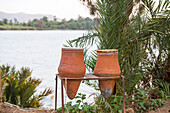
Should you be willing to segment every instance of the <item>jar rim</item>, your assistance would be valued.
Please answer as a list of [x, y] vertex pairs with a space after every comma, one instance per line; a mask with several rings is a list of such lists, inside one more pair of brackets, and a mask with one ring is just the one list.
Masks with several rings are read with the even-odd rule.
[[62, 50], [85, 50], [82, 48], [62, 48]]
[[104, 52], [108, 53], [113, 52], [118, 52], [118, 49], [103, 49], [99, 50], [95, 50], [98, 52]]

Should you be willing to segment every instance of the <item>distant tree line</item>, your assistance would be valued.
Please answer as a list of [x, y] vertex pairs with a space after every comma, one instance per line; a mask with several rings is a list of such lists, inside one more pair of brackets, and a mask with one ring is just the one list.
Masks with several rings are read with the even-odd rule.
[[[77, 20], [73, 19], [68, 20], [68, 21], [65, 19], [60, 20], [60, 22], [54, 15], [54, 19], [52, 20], [48, 20], [48, 19], [45, 15], [43, 18], [39, 19], [34, 19], [27, 22], [28, 23], [24, 22], [22, 23], [17, 21], [17, 19], [14, 19], [14, 21], [6, 19], [6, 18], [1, 21], [0, 22], [0, 31], [2, 28], [2, 30], [6, 28], [10, 29], [14, 28], [12, 29], [19, 28], [17, 29], [21, 28], [26, 29], [26, 28], [42, 30], [49, 30], [62, 29], [79, 30], [87, 30], [92, 29], [95, 24], [95, 21], [88, 17], [84, 18], [84, 17], [79, 16]], [[7, 27], [4, 27], [5, 26]]]

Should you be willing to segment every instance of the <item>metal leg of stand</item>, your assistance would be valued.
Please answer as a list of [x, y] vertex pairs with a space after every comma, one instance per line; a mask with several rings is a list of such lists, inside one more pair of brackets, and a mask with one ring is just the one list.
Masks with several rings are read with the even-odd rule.
[[62, 113], [64, 113], [64, 99], [63, 86], [63, 79], [61, 79], [61, 88], [62, 100]]
[[124, 80], [124, 76], [122, 77], [123, 87], [123, 110], [124, 112], [122, 113], [125, 113], [125, 87]]
[[56, 80], [56, 84], [55, 93], [55, 113], [57, 109], [57, 90], [58, 86], [57, 88], [58, 77], [56, 75], [56, 79], [54, 80]]

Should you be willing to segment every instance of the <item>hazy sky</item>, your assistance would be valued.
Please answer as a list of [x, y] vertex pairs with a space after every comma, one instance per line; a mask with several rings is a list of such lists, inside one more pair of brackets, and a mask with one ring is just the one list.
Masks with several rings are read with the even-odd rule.
[[15, 13], [22, 12], [32, 14], [51, 14], [57, 17], [58, 18], [64, 18], [68, 19], [73, 18], [77, 18], [78, 16], [79, 15], [85, 17], [90, 17], [89, 12], [89, 10], [84, 6], [80, 0], [0, 0], [0, 11], [6, 12], [9, 13]]

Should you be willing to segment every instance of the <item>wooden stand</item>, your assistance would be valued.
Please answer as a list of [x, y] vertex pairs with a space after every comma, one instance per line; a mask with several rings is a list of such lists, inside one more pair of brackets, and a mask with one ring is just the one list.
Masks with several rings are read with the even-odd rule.
[[126, 78], [122, 75], [121, 75], [117, 77], [100, 77], [96, 76], [93, 74], [87, 74], [83, 77], [75, 78], [61, 77], [58, 75], [60, 74], [56, 74], [56, 84], [55, 99], [55, 112], [57, 109], [57, 87], [58, 77], [59, 77], [61, 81], [61, 93], [62, 97], [61, 95], [62, 101], [62, 113], [64, 113], [64, 95], [63, 90], [64, 92], [63, 87], [63, 80], [67, 80], [65, 79], [70, 80], [103, 80], [118, 79], [122, 79], [123, 86], [122, 90], [123, 88], [123, 109], [124, 113], [125, 113], [125, 91], [124, 78]]

